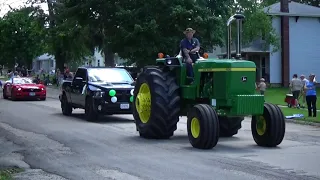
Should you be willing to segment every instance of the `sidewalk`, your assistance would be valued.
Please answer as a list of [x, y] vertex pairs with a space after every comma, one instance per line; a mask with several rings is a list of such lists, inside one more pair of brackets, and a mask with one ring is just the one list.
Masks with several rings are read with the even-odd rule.
[[[278, 105], [279, 107], [284, 108], [290, 108], [288, 106], [280, 105]], [[301, 108], [298, 110], [309, 110], [306, 108]], [[317, 111], [318, 112], [320, 112], [319, 108]]]

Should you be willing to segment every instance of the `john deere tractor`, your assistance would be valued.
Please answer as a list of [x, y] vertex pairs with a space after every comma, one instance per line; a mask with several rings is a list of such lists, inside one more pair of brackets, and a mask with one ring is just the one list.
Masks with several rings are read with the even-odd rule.
[[[180, 116], [187, 115], [187, 129], [189, 141], [193, 147], [201, 149], [210, 149], [217, 145], [220, 136], [230, 137], [236, 134], [241, 127], [241, 123], [246, 116], [252, 116], [251, 127], [254, 141], [260, 146], [271, 147], [275, 147], [281, 143], [285, 134], [285, 121], [284, 116], [281, 110], [278, 106], [264, 102], [264, 96], [255, 94], [256, 67], [253, 61], [240, 60], [242, 21], [245, 17], [239, 13], [231, 16], [227, 23], [228, 30], [227, 59], [215, 59], [199, 57], [198, 61], [193, 65], [194, 75], [194, 82], [190, 85], [186, 76], [186, 65], [181, 56], [171, 57], [167, 56], [161, 57], [156, 60], [157, 66], [145, 67], [138, 77], [135, 85], [133, 107], [133, 114], [135, 121], [137, 130], [142, 138], [164, 139], [172, 137], [177, 128], [177, 124]], [[231, 59], [230, 45], [231, 29], [231, 23], [237, 20], [237, 42], [236, 59]]]

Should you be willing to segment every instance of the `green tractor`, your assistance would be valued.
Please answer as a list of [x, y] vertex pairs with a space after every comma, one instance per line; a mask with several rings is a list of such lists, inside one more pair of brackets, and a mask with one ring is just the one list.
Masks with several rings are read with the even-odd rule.
[[[205, 59], [201, 57], [193, 66], [195, 76], [193, 84], [189, 84], [186, 75], [186, 67], [181, 56], [160, 58], [156, 60], [158, 66], [153, 66], [145, 67], [138, 77], [135, 85], [133, 105], [133, 114], [137, 130], [142, 138], [165, 139], [172, 137], [177, 128], [177, 124], [180, 116], [187, 115], [187, 129], [189, 141], [193, 147], [201, 149], [210, 149], [215, 147], [220, 137], [230, 137], [236, 134], [241, 127], [241, 123], [246, 116], [252, 116], [251, 127], [254, 141], [260, 146], [271, 147], [275, 147], [281, 143], [285, 134], [285, 118], [280, 108], [276, 105], [264, 102], [264, 96], [255, 94], [256, 67], [254, 62], [250, 61], [240, 60], [240, 46], [242, 23], [244, 16], [240, 14], [231, 16], [227, 24], [228, 28], [228, 41], [227, 50], [228, 59]], [[231, 31], [230, 25], [235, 19], [237, 22], [237, 59], [231, 59], [230, 47]]]

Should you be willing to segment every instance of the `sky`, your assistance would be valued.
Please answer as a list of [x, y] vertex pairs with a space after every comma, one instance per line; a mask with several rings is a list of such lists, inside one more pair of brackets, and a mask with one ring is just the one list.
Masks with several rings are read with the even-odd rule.
[[[0, 0], [0, 17], [2, 17], [10, 10], [9, 5], [13, 8], [18, 8], [24, 5], [25, 3], [26, 5], [27, 0]], [[47, 4], [45, 3], [44, 3], [40, 4], [40, 5], [45, 12], [48, 10]]]

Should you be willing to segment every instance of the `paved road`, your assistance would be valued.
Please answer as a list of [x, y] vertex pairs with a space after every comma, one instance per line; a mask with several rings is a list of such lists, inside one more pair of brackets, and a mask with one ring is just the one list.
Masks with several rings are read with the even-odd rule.
[[84, 179], [97, 180], [106, 179], [129, 180], [155, 179], [164, 180], [180, 180], [197, 179], [206, 180], [219, 179], [223, 180], [278, 179], [298, 180], [307, 179], [320, 179], [320, 132], [318, 128], [287, 123], [287, 133], [284, 141], [279, 148], [268, 149], [256, 146], [251, 136], [250, 121], [246, 119], [239, 134], [232, 138], [221, 138], [216, 148], [209, 150], [197, 150], [192, 148], [188, 141], [186, 129], [186, 119], [182, 117], [174, 137], [169, 140], [149, 140], [141, 139], [135, 130], [131, 115], [107, 116], [97, 123], [90, 123], [83, 120], [83, 111], [79, 110], [75, 111], [75, 115], [71, 117], [65, 117], [61, 115], [59, 100], [48, 98], [47, 101], [14, 102], [7, 100], [0, 99], [0, 165], [5, 166], [17, 165], [28, 169], [25, 173], [17, 174], [16, 179], [72, 179], [77, 180]]

